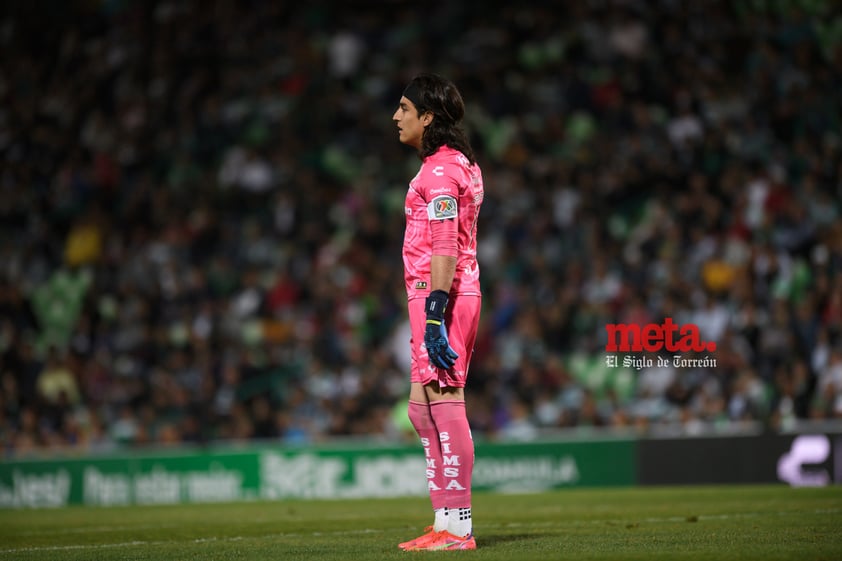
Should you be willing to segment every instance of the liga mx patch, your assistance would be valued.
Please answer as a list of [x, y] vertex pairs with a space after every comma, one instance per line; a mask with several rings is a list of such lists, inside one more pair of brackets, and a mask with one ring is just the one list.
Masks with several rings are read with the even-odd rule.
[[441, 220], [455, 218], [457, 217], [457, 202], [454, 197], [447, 195], [442, 195], [435, 198], [427, 205], [428, 217], [431, 220]]
[[425, 290], [427, 287], [427, 282], [425, 281], [416, 281], [415, 285], [415, 289], [421, 290]]

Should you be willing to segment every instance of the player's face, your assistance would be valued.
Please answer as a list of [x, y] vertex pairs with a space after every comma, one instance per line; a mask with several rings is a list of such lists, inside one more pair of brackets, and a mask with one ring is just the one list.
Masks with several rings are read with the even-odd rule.
[[401, 97], [398, 109], [394, 112], [393, 119], [396, 123], [399, 131], [399, 140], [403, 143], [417, 148], [421, 148], [421, 141], [425, 127], [432, 121], [432, 114], [429, 112], [419, 116], [414, 103], [405, 97]]

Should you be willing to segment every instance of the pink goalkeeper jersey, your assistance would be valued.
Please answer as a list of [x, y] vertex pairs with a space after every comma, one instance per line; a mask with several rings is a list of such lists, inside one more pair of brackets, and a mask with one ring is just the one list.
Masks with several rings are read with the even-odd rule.
[[403, 258], [408, 299], [426, 297], [430, 290], [430, 270], [432, 247], [430, 222], [434, 220], [456, 220], [458, 224], [457, 233], [457, 263], [450, 294], [480, 294], [479, 269], [476, 257], [476, 245], [477, 221], [484, 194], [481, 170], [477, 164], [471, 165], [461, 152], [443, 145], [438, 151], [424, 160], [418, 173], [410, 182], [405, 202], [406, 226], [403, 247]]

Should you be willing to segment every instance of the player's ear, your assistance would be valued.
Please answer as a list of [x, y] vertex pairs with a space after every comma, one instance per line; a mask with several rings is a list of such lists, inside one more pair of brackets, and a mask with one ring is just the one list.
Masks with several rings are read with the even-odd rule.
[[434, 113], [431, 111], [426, 111], [421, 117], [421, 122], [424, 127], [428, 126], [433, 120], [434, 118]]

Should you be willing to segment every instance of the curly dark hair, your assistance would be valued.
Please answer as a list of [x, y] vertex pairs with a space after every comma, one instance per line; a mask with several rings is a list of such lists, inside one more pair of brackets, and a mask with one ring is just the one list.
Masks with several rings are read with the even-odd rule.
[[453, 82], [439, 75], [425, 72], [414, 77], [406, 89], [412, 88], [417, 94], [417, 99], [412, 100], [416, 107], [419, 116], [427, 112], [433, 113], [434, 117], [432, 121], [424, 130], [419, 156], [424, 159], [435, 153], [443, 144], [461, 152], [472, 165], [477, 161], [466, 133], [459, 124], [465, 113], [465, 106], [461, 94]]

